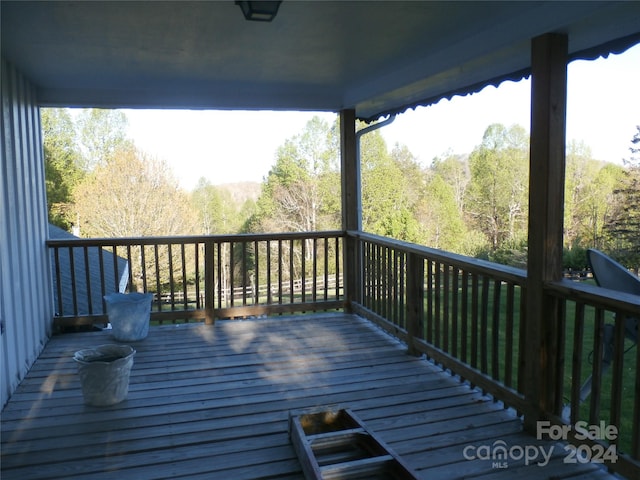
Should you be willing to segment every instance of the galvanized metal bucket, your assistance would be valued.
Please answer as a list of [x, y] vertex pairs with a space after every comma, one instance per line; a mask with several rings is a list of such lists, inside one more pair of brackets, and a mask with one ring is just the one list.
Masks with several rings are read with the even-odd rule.
[[109, 322], [111, 323], [113, 336], [116, 341], [129, 342], [143, 340], [148, 334], [149, 329], [150, 313], [153, 294], [149, 293], [140, 293], [135, 292], [127, 294], [119, 293], [114, 293], [104, 296], [106, 304]]
[[73, 358], [77, 364], [84, 400], [87, 405], [98, 406], [108, 406], [116, 404], [124, 400], [128, 393], [130, 373], [133, 365], [133, 358], [136, 352], [131, 346], [125, 345], [106, 344], [91, 348], [84, 349], [76, 352]]

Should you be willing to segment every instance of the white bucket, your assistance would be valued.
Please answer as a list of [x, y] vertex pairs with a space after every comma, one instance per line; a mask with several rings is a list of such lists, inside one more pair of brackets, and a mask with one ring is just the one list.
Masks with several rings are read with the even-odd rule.
[[107, 308], [107, 315], [112, 327], [112, 333], [115, 340], [125, 342], [129, 342], [143, 340], [148, 334], [149, 329], [150, 313], [153, 294], [149, 293], [139, 293], [136, 292], [127, 294], [119, 293], [114, 293], [104, 296]]
[[116, 404], [124, 400], [128, 393], [130, 372], [133, 364], [133, 358], [136, 352], [131, 346], [107, 344], [92, 348], [85, 349], [75, 352], [74, 359], [77, 363], [84, 400], [86, 404], [94, 406], [107, 406]]

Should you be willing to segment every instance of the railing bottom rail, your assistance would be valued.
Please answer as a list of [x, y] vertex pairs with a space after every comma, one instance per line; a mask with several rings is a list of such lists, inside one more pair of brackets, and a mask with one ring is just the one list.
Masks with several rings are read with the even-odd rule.
[[[164, 311], [152, 311], [150, 315], [150, 321], [162, 323], [166, 322], [199, 321], [210, 324], [219, 319], [249, 318], [254, 317], [276, 315], [290, 313], [303, 313], [344, 309], [344, 302], [339, 300], [298, 304], [252, 305], [223, 308]], [[81, 316], [55, 317], [54, 322], [54, 330], [58, 332], [70, 327], [105, 325], [109, 322], [108, 315], [87, 315]]]

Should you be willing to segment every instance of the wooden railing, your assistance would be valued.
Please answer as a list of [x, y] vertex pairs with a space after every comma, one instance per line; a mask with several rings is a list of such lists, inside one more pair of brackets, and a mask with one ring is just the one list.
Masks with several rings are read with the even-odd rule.
[[527, 408], [519, 384], [519, 354], [522, 350], [520, 331], [525, 320], [524, 289], [527, 273], [522, 270], [367, 234], [354, 232], [349, 235], [358, 240], [363, 266], [361, 300], [355, 308], [359, 313], [374, 321], [407, 343], [412, 354], [423, 354], [509, 405], [521, 410]]
[[[558, 303], [557, 359], [549, 363], [562, 369], [554, 389], [556, 401], [551, 411], [544, 411], [525, 395], [524, 371], [528, 363], [524, 357], [527, 276], [526, 271], [360, 232], [322, 232], [260, 235], [50, 241], [58, 301], [57, 326], [106, 321], [102, 296], [107, 287], [115, 289], [123, 272], [128, 289], [155, 293], [151, 321], [166, 322], [238, 317], [345, 308], [368, 318], [406, 343], [411, 354], [425, 356], [520, 414], [533, 415], [566, 429], [569, 439], [593, 455], [614, 447], [616, 462], [607, 461], [607, 467], [631, 479], [640, 477], [640, 351], [625, 333], [624, 318], [640, 316], [639, 298], [568, 280], [545, 285], [545, 295]], [[616, 438], [584, 438], [576, 425], [614, 427]], [[602, 366], [605, 331], [613, 332], [614, 352], [610, 369]], [[65, 290], [70, 300], [61, 301]], [[353, 265], [349, 272], [342, 265]]]
[[104, 294], [114, 291], [139, 291], [154, 293], [151, 320], [156, 322], [200, 320], [212, 321], [216, 318], [229, 318], [343, 308], [342, 264], [343, 232], [317, 232], [261, 235], [50, 240], [48, 244], [51, 251], [57, 303], [55, 325], [61, 326], [106, 322]]
[[[559, 299], [557, 364], [564, 368], [555, 389], [557, 399], [554, 410], [542, 412], [524, 395], [524, 325], [527, 320], [526, 295], [527, 280], [526, 271], [359, 232], [349, 232], [347, 242], [354, 241], [358, 244], [351, 247], [362, 261], [360, 289], [354, 295], [353, 310], [375, 322], [407, 343], [410, 353], [427, 356], [447, 370], [481, 389], [517, 412], [538, 415], [567, 432], [566, 439], [575, 443], [579, 450], [575, 461], [604, 460], [608, 468], [629, 478], [640, 478], [640, 353], [637, 345], [625, 333], [625, 317], [640, 318], [640, 303], [637, 297], [567, 280], [547, 285], [546, 292], [549, 297]], [[596, 359], [603, 358], [605, 322], [613, 324], [613, 360], [609, 369]], [[593, 439], [585, 438], [585, 430], [589, 430]]]
[[[548, 412], [551, 419], [560, 424], [605, 427], [591, 432], [596, 439], [585, 438], [574, 428], [569, 433], [572, 437], [578, 432], [577, 444], [587, 444], [593, 448], [592, 452], [615, 452], [620, 456], [611, 469], [629, 478], [640, 478], [640, 349], [637, 344], [638, 333], [636, 320], [640, 319], [640, 302], [637, 296], [604, 289], [592, 285], [564, 280], [546, 285], [548, 295], [558, 299], [559, 317], [561, 321], [558, 327], [558, 356], [562, 360], [559, 364], [563, 367], [556, 390], [555, 412]], [[604, 446], [604, 450], [594, 445]]]

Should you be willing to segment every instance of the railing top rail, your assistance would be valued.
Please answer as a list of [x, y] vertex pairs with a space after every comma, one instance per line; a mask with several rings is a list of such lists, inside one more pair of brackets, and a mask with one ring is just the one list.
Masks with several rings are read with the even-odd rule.
[[526, 283], [527, 277], [526, 270], [461, 255], [432, 248], [409, 243], [359, 231], [347, 231], [347, 235], [356, 238], [377, 243], [391, 248], [395, 248], [406, 252], [411, 253], [446, 264], [455, 266], [470, 272], [475, 273], [495, 276], [522, 285]]
[[227, 242], [261, 241], [278, 240], [290, 240], [315, 238], [338, 237], [344, 236], [345, 232], [341, 231], [320, 231], [316, 232], [287, 232], [262, 234], [240, 234], [181, 236], [132, 237], [95, 238], [48, 239], [46, 243], [48, 247], [87, 246], [113, 246], [167, 244], [186, 244], [211, 242], [211, 241], [220, 243]]
[[616, 291], [593, 285], [581, 283], [564, 279], [559, 281], [550, 282], [545, 285], [546, 290], [551, 294], [564, 298], [570, 298], [581, 302], [616, 311], [619, 310], [630, 313], [640, 315], [640, 296]]

